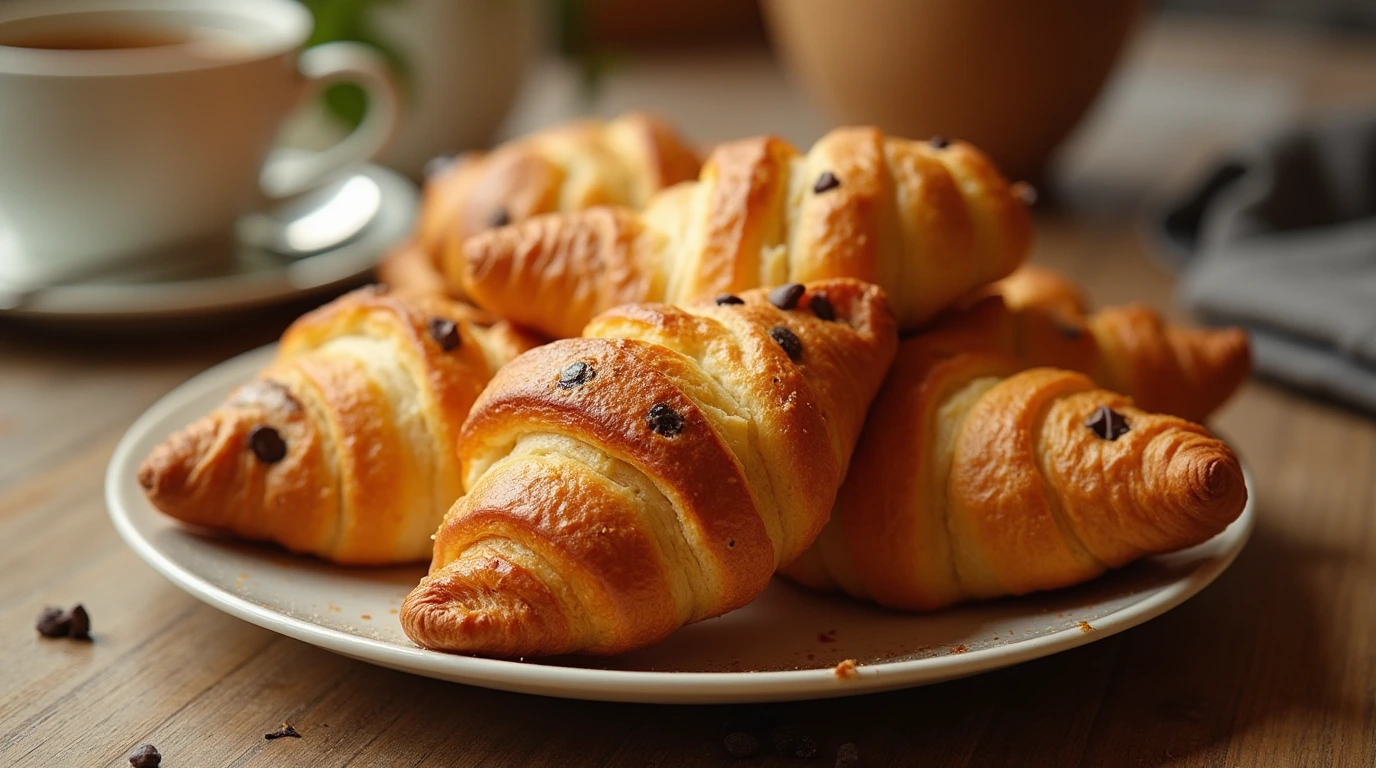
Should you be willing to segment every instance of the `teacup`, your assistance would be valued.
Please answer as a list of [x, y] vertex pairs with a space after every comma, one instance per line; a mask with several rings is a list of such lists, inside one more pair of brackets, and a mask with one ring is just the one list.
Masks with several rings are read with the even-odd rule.
[[[381, 151], [395, 127], [399, 99], [383, 59], [368, 47], [342, 41], [301, 50], [313, 27], [311, 15], [293, 0], [14, 0], [0, 5], [0, 277], [24, 280], [54, 279], [194, 243], [223, 241], [241, 216], [276, 199], [308, 190]], [[357, 82], [368, 93], [369, 113], [355, 131], [339, 143], [294, 165], [266, 162], [282, 120], [324, 86], [339, 81]]]

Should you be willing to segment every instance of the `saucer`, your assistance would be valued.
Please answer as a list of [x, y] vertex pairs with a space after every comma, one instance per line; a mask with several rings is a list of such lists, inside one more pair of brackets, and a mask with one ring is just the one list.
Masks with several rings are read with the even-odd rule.
[[228, 256], [213, 263], [164, 265], [131, 269], [74, 282], [55, 284], [30, 293], [20, 305], [0, 310], [0, 316], [66, 324], [146, 323], [193, 317], [201, 318], [340, 290], [363, 282], [385, 252], [411, 234], [421, 198], [415, 184], [397, 173], [379, 166], [365, 165], [354, 173], [375, 183], [381, 194], [376, 215], [357, 235], [332, 248], [301, 257], [285, 256], [239, 240]]

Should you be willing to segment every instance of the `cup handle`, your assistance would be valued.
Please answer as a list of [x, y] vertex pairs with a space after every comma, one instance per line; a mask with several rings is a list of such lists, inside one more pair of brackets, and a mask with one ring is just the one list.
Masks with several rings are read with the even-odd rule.
[[361, 87], [367, 96], [367, 111], [360, 125], [339, 143], [299, 161], [269, 163], [263, 170], [260, 179], [261, 190], [270, 198], [288, 198], [319, 186], [343, 168], [370, 160], [383, 150], [395, 131], [400, 114], [400, 95], [385, 59], [371, 48], [359, 43], [340, 41], [315, 46], [303, 51], [298, 59], [298, 69], [306, 80], [301, 97], [303, 103], [312, 100], [328, 86], [342, 82], [351, 82]]

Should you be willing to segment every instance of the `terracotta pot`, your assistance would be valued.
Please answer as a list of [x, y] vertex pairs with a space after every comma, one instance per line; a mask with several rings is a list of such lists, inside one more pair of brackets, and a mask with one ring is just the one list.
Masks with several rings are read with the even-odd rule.
[[1040, 180], [1052, 152], [1085, 113], [1108, 76], [1143, 3], [1137, 0], [762, 0], [772, 40], [792, 74], [843, 124], [874, 124], [893, 134], [914, 138], [941, 135], [969, 140], [991, 154], [1010, 177]]

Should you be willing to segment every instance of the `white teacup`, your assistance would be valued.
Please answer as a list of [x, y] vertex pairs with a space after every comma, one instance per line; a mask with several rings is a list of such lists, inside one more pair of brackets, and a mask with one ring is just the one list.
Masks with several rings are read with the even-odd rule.
[[[273, 199], [308, 190], [348, 167], [367, 160], [383, 148], [397, 122], [398, 96], [382, 58], [365, 46], [339, 41], [301, 51], [313, 27], [309, 12], [291, 0], [14, 0], [0, 4], [0, 277], [24, 280], [52, 279], [187, 244], [224, 238], [241, 216]], [[265, 164], [279, 126], [293, 110], [328, 83], [352, 81], [366, 89], [369, 111], [360, 127], [340, 143], [298, 165]]]

